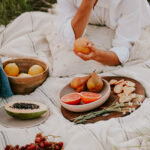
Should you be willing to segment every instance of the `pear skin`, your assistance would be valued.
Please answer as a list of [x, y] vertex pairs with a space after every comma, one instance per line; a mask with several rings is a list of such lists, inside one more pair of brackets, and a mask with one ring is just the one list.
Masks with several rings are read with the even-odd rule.
[[76, 88], [76, 92], [81, 92], [86, 90], [86, 84], [81, 85], [80, 87]]
[[[90, 77], [91, 76], [87, 76], [83, 77], [79, 77], [75, 78], [71, 81], [70, 86], [74, 89], [78, 89], [79, 88], [84, 90], [82, 90], [81, 91], [85, 90], [86, 86], [86, 84], [88, 80]], [[79, 90], [79, 91], [80, 91], [80, 90]]]
[[103, 82], [100, 76], [99, 76], [94, 72], [93, 72], [90, 78], [87, 83], [87, 87], [90, 92], [96, 92], [97, 93], [101, 91], [103, 87]]

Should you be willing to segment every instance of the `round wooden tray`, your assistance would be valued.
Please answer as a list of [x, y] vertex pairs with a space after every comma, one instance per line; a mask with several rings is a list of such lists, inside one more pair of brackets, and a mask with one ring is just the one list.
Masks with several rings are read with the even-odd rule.
[[[119, 99], [117, 95], [112, 91], [114, 89], [111, 89], [111, 93], [109, 99], [101, 106], [91, 111], [78, 113], [72, 112], [71, 112], [67, 110], [61, 106], [61, 111], [64, 117], [69, 120], [72, 121], [72, 119], [81, 115], [88, 114], [90, 112], [97, 111], [102, 109], [102, 107], [107, 107], [111, 105], [116, 102], [118, 102], [118, 98]], [[104, 79], [108, 81], [108, 82], [113, 79], [120, 80], [122, 79], [134, 82], [136, 84], [136, 88], [135, 93], [139, 95], [142, 95], [143, 96], [141, 101], [142, 103], [145, 99], [145, 90], [141, 83], [140, 83], [137, 81], [133, 79], [125, 77], [117, 76], [107, 76], [105, 77], [101, 77]], [[113, 118], [121, 117], [126, 116], [122, 113], [114, 112], [111, 112], [109, 115], [105, 116], [100, 116], [89, 120], [84, 124], [90, 123], [94, 123], [101, 120], [107, 120]], [[134, 107], [136, 110], [139, 106], [140, 105], [135, 105], [130, 107]], [[125, 114], [127, 115], [130, 113]], [[136, 100], [137, 99], [133, 100], [136, 101]]]

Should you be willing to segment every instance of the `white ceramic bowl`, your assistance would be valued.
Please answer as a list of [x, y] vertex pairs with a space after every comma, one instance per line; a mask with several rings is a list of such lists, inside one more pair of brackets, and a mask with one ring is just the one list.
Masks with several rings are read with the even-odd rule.
[[[96, 108], [100, 106], [104, 103], [106, 102], [110, 95], [111, 89], [109, 83], [105, 80], [103, 78], [103, 81], [104, 85], [102, 90], [99, 94], [103, 95], [101, 96], [103, 97], [98, 100], [91, 103], [86, 104], [74, 105], [70, 105], [65, 103], [60, 100], [60, 102], [63, 107], [68, 110], [72, 112], [82, 112], [89, 111]], [[61, 91], [60, 94], [60, 98], [61, 100], [61, 97], [65, 95], [70, 93], [74, 93], [76, 91], [69, 86], [71, 85], [69, 85], [65, 86]]]

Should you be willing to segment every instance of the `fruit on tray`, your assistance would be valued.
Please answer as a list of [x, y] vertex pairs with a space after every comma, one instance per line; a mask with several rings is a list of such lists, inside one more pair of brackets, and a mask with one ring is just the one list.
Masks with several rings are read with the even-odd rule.
[[87, 83], [87, 87], [90, 92], [96, 92], [97, 93], [101, 91], [103, 87], [103, 82], [100, 76], [99, 76], [94, 72], [93, 72], [90, 78]]
[[28, 73], [28, 74], [34, 76], [32, 75], [37, 75], [45, 71], [44, 70], [40, 65], [34, 65], [30, 67]]
[[74, 105], [78, 105], [80, 103], [81, 99], [81, 95], [78, 93], [69, 93], [71, 94], [64, 95], [61, 99], [61, 101], [67, 104]]
[[26, 73], [21, 73], [17, 76], [22, 78], [27, 77], [32, 77], [32, 76]]
[[75, 92], [79, 92], [86, 91], [87, 89], [91, 92], [93, 92], [97, 93], [101, 91], [103, 87], [103, 82], [102, 78], [95, 73], [95, 70], [91, 75], [82, 77], [77, 77], [72, 80], [70, 84], [71, 87], [77, 91]]
[[80, 92], [86, 90], [86, 86], [87, 82], [90, 77], [91, 76], [86, 76], [84, 77], [78, 77], [73, 79], [70, 84], [71, 87], [77, 91], [75, 92]]
[[25, 120], [28, 119], [38, 118], [39, 117], [48, 111], [48, 107], [44, 104], [38, 102], [28, 101], [14, 101], [16, 102], [11, 102], [5, 105], [5, 110], [7, 113], [9, 115], [16, 118]]
[[87, 45], [89, 44], [87, 43], [92, 43], [86, 38], [78, 38], [75, 42], [74, 44], [74, 48], [76, 52], [80, 52], [85, 54], [89, 54], [90, 52], [90, 50]]
[[61, 101], [67, 104], [73, 105], [77, 105], [80, 104], [80, 100], [81, 102], [81, 99], [84, 104], [91, 103], [95, 101], [100, 99], [102, 96], [101, 94], [90, 92], [82, 92], [80, 93], [72, 93], [65, 95], [61, 98]]
[[55, 139], [55, 138], [59, 138], [59, 136], [47, 135], [49, 136], [44, 136], [40, 133], [39, 132], [36, 136], [35, 141], [36, 142], [28, 144], [24, 146], [15, 145], [17, 146], [7, 145], [5, 148], [5, 150], [63, 150], [63, 144], [64, 146], [63, 142], [59, 141], [61, 142], [56, 142], [50, 141], [49, 142], [48, 137], [51, 136]]
[[14, 63], [10, 63], [6, 65], [4, 69], [5, 73], [10, 76], [17, 76], [19, 73], [19, 67]]
[[84, 101], [82, 102], [86, 104], [99, 100], [102, 96], [103, 95], [91, 92], [81, 92], [80, 94], [81, 96], [81, 100]]

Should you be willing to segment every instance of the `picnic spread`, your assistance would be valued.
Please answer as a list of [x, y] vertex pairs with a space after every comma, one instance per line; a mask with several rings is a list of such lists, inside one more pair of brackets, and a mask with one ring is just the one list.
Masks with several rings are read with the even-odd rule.
[[[122, 150], [126, 149], [137, 150], [149, 148], [150, 128], [149, 124], [150, 122], [150, 72], [150, 27], [144, 28], [140, 38], [130, 50], [130, 57], [128, 62], [122, 66], [112, 67], [105, 66], [97, 62], [91, 61], [84, 62], [74, 54], [71, 48], [57, 39], [57, 34], [56, 29], [58, 20], [57, 18], [57, 14], [51, 14], [39, 12], [32, 12], [28, 13], [24, 13], [7, 26], [0, 35], [0, 54], [2, 57], [2, 62], [14, 59], [37, 59], [46, 63], [49, 68], [49, 75], [42, 85], [37, 87], [34, 91], [27, 95], [15, 95], [9, 98], [0, 98], [0, 114], [4, 114], [4, 106], [11, 102], [19, 101], [18, 103], [12, 103], [11, 109], [15, 108], [26, 107], [26, 102], [31, 101], [27, 103], [28, 107], [38, 108], [39, 102], [48, 107], [49, 113], [44, 121], [33, 125], [33, 120], [25, 128], [19, 119], [17, 123], [13, 120], [8, 126], [7, 120], [13, 117], [7, 119], [3, 117], [0, 121], [0, 150], [4, 149], [6, 145], [25, 145], [34, 141], [36, 135], [41, 132], [44, 136], [50, 134], [56, 136], [60, 136], [57, 142], [63, 141], [65, 150], [113, 150], [117, 149]], [[108, 100], [112, 99], [113, 105], [106, 102], [103, 107], [108, 106], [113, 106], [119, 112], [114, 112], [114, 115], [107, 113], [110, 111], [110, 107], [105, 107], [106, 114], [100, 109], [94, 110], [106, 115], [99, 116], [89, 119], [81, 111], [75, 114], [62, 107], [60, 100], [66, 93], [68, 90], [67, 84], [68, 86], [75, 77], [84, 77], [92, 73], [96, 70], [96, 74], [101, 77], [103, 81], [106, 80], [105, 85], [110, 84], [111, 90], [110, 92], [111, 96]], [[88, 25], [86, 35], [90, 40], [94, 42], [96, 46], [108, 50], [111, 46], [111, 41], [114, 35], [114, 31], [106, 27], [103, 27]], [[124, 102], [131, 106], [130, 113], [129, 111], [123, 115], [119, 110]], [[136, 108], [132, 100], [140, 94], [138, 104], [136, 100]], [[132, 94], [132, 98], [127, 97], [122, 94]], [[81, 122], [75, 122], [78, 121], [86, 121], [86, 124]], [[90, 106], [91, 102], [85, 105]], [[116, 104], [116, 99], [120, 103]], [[21, 101], [21, 105], [17, 105]]]

